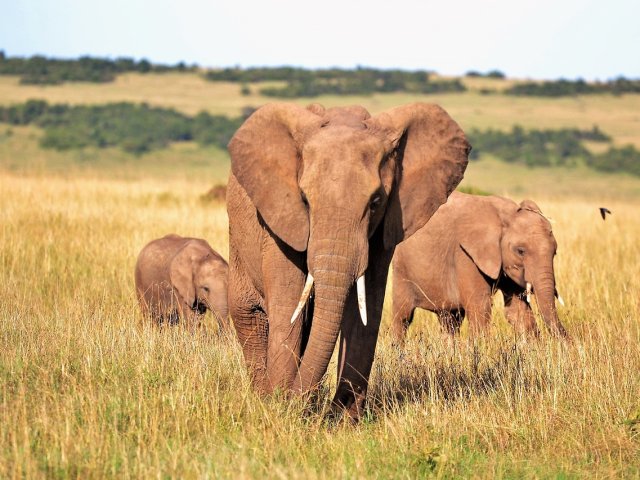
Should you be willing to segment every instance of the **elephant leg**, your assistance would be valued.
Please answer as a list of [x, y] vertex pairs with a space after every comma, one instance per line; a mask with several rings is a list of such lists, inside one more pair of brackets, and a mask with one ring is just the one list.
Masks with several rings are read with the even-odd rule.
[[457, 251], [456, 264], [459, 297], [458, 302], [464, 309], [469, 322], [469, 328], [470, 336], [474, 337], [487, 331], [491, 323], [492, 291], [492, 285], [488, 279], [484, 276], [473, 261], [460, 249]]
[[271, 237], [265, 239], [262, 270], [265, 284], [266, 309], [269, 320], [269, 331], [267, 351], [267, 374], [271, 391], [278, 388], [289, 389], [297, 373], [301, 356], [303, 327], [306, 321], [304, 311], [292, 324], [291, 317], [298, 304], [305, 283], [306, 275], [305, 266], [306, 262], [304, 253], [297, 252], [278, 240]]
[[201, 326], [202, 322], [202, 315], [195, 310], [193, 310], [181, 302], [178, 302], [177, 308], [178, 318], [177, 322], [179, 326], [187, 330], [192, 333], [195, 333], [197, 329]]
[[452, 336], [459, 335], [461, 326], [466, 312], [462, 309], [455, 309], [457, 310], [446, 311], [442, 311], [438, 312], [438, 318], [443, 332]]
[[380, 326], [388, 271], [394, 249], [386, 250], [382, 247], [382, 236], [379, 231], [370, 239], [370, 263], [365, 275], [368, 324], [363, 326], [358, 309], [355, 288], [353, 288], [348, 297], [342, 322], [338, 363], [338, 384], [333, 405], [345, 410], [351, 419], [356, 420], [361, 416], [364, 411], [369, 378], [374, 358], [376, 345]]
[[216, 320], [218, 325], [218, 329], [219, 335], [226, 336], [231, 336], [233, 333], [228, 315], [223, 316], [218, 314], [214, 312], [214, 317]]
[[158, 313], [155, 317], [157, 319], [157, 323], [162, 326], [174, 326], [179, 325], [181, 320], [181, 316], [178, 309], [173, 309], [167, 310], [162, 313]]
[[412, 301], [410, 292], [407, 290], [406, 283], [394, 277], [392, 297], [392, 315], [391, 334], [394, 345], [401, 347], [404, 345], [409, 327], [413, 321], [415, 309], [415, 302]]
[[192, 333], [195, 333], [197, 329], [201, 326], [201, 322], [202, 316], [192, 311], [185, 311], [182, 318], [184, 328]]
[[518, 334], [527, 334], [535, 337], [539, 337], [539, 330], [531, 307], [519, 296], [515, 293], [504, 293], [505, 314], [509, 322]]
[[229, 288], [229, 312], [233, 321], [238, 340], [243, 350], [245, 360], [253, 386], [258, 392], [268, 392], [267, 367], [267, 346], [269, 327], [263, 299], [251, 284], [247, 276], [238, 262], [232, 249], [230, 253]]
[[469, 330], [472, 338], [487, 332], [491, 322], [491, 314], [492, 302], [490, 289], [488, 287], [486, 291], [480, 291], [472, 292], [464, 303], [465, 303], [465, 308], [469, 322]]

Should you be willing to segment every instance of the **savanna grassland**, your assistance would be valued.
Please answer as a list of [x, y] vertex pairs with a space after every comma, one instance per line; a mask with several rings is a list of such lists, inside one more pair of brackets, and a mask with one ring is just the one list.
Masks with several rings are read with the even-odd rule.
[[[251, 391], [240, 350], [233, 338], [220, 336], [210, 316], [203, 331], [193, 335], [177, 328], [160, 330], [141, 323], [133, 288], [133, 268], [138, 251], [149, 240], [170, 232], [206, 238], [225, 258], [228, 254], [225, 205], [202, 199], [204, 192], [227, 176], [228, 159], [221, 149], [184, 144], [136, 157], [116, 149], [57, 152], [39, 148], [37, 128], [0, 126], [0, 478], [203, 478], [419, 478], [429, 476], [444, 478], [640, 478], [640, 179], [624, 175], [604, 175], [585, 169], [531, 169], [486, 158], [470, 164], [463, 184], [519, 199], [531, 196], [551, 219], [559, 246], [556, 267], [558, 287], [567, 304], [558, 313], [574, 341], [565, 344], [545, 336], [528, 344], [515, 337], [498, 307], [491, 337], [472, 345], [465, 334], [453, 346], [442, 340], [434, 317], [422, 311], [415, 320], [405, 353], [398, 353], [388, 342], [389, 304], [386, 308], [372, 378], [368, 411], [359, 425], [325, 420], [336, 368], [331, 366], [325, 386], [312, 408], [277, 395], [261, 399]], [[594, 123], [614, 137], [614, 142], [640, 144], [639, 95], [537, 100], [484, 96], [472, 91], [456, 96], [375, 95], [367, 97], [317, 99], [326, 105], [360, 103], [375, 111], [418, 99], [440, 103], [466, 127], [510, 128], [512, 124], [591, 127]], [[198, 91], [195, 74], [142, 75], [123, 75], [110, 85], [18, 86], [11, 78], [0, 78], [0, 104], [31, 98], [70, 102], [148, 101], [194, 113], [201, 109], [231, 113], [263, 101], [258, 96], [240, 97], [237, 85], [204, 83]], [[597, 208], [606, 205], [614, 213], [603, 222]]]

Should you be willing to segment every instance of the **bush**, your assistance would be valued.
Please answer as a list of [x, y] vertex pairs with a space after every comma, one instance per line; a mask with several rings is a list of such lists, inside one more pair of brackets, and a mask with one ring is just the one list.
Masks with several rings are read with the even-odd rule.
[[506, 75], [502, 72], [499, 70], [490, 70], [486, 75], [486, 77], [491, 78], [498, 79], [502, 79], [506, 78]]
[[214, 116], [202, 111], [191, 121], [191, 132], [194, 140], [203, 145], [215, 145], [225, 149], [228, 143], [235, 132], [242, 124], [243, 118], [237, 118], [233, 119], [223, 116]]
[[507, 77], [503, 72], [494, 69], [484, 74], [480, 72], [475, 70], [471, 70], [465, 73], [465, 77], [476, 78], [484, 77], [486, 78], [503, 79]]
[[621, 148], [611, 148], [609, 151], [594, 157], [587, 164], [597, 170], [605, 172], [626, 172], [636, 176], [640, 176], [640, 151], [636, 150], [632, 145]]
[[0, 107], [0, 122], [16, 125], [26, 125], [33, 122], [47, 112], [49, 108], [47, 102], [40, 100], [29, 100], [23, 104], [14, 105], [7, 107]]

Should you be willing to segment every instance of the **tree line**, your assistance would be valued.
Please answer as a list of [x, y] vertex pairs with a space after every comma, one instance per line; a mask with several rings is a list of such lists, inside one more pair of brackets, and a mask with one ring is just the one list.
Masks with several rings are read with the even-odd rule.
[[458, 79], [434, 81], [430, 79], [431, 72], [423, 70], [411, 71], [397, 70], [387, 70], [359, 67], [355, 69], [343, 69], [337, 68], [312, 70], [292, 67], [278, 67], [272, 68], [261, 67], [257, 68], [229, 68], [208, 71], [204, 77], [211, 81], [223, 81], [240, 83], [244, 85], [243, 93], [248, 93], [247, 84], [274, 81], [286, 81], [286, 86], [270, 86], [259, 89], [262, 95], [281, 98], [315, 97], [321, 95], [369, 95], [375, 93], [405, 92], [417, 93], [461, 92], [467, 89]]
[[520, 96], [560, 97], [570, 96], [600, 94], [605, 94], [621, 95], [627, 93], [640, 93], [640, 79], [629, 79], [622, 77], [604, 82], [600, 82], [588, 83], [581, 79], [573, 81], [564, 79], [554, 81], [534, 82], [528, 82], [517, 84], [505, 90], [504, 93], [509, 95]]
[[0, 122], [16, 125], [33, 124], [45, 130], [40, 142], [41, 147], [63, 150], [91, 147], [103, 148], [117, 147], [134, 154], [142, 154], [153, 150], [167, 147], [171, 142], [194, 141], [202, 145], [214, 145], [224, 149], [231, 137], [244, 120], [244, 117], [231, 118], [201, 112], [192, 117], [183, 114], [172, 109], [152, 107], [146, 104], [118, 103], [93, 106], [71, 106], [64, 104], [51, 105], [41, 100], [30, 100], [24, 103], [7, 107], [0, 107]]
[[495, 69], [484, 73], [474, 70], [467, 71], [465, 74], [466, 77], [475, 78], [484, 78], [501, 79], [505, 79], [506, 77], [505, 73], [499, 70]]
[[594, 142], [611, 143], [611, 138], [595, 126], [590, 130], [570, 129], [548, 130], [539, 130], [535, 129], [527, 131], [519, 126], [514, 126], [510, 132], [504, 132], [491, 129], [483, 131], [471, 130], [468, 135], [473, 146], [470, 158], [477, 159], [481, 155], [487, 153], [508, 162], [521, 163], [532, 166], [565, 166], [577, 160], [586, 158], [592, 155], [582, 142], [586, 140]]
[[[285, 86], [263, 86], [259, 92], [266, 96], [284, 98], [314, 97], [327, 94], [336, 95], [369, 95], [373, 93], [403, 92], [420, 94], [465, 92], [467, 88], [459, 79], [433, 80], [433, 71], [421, 70], [411, 71], [395, 69], [381, 69], [362, 67], [351, 69], [334, 68], [322, 69], [309, 69], [294, 67], [257, 67], [247, 68], [234, 67], [219, 69], [210, 69], [204, 72], [204, 78], [211, 81], [235, 82], [242, 84], [241, 93], [246, 94], [250, 93], [249, 85], [264, 82], [286, 82]], [[60, 84], [66, 82], [112, 82], [120, 73], [131, 72], [143, 73], [175, 71], [179, 72], [200, 70], [197, 65], [187, 66], [183, 61], [173, 65], [153, 64], [145, 59], [137, 61], [126, 57], [113, 59], [84, 56], [77, 59], [59, 59], [36, 55], [26, 58], [8, 56], [0, 49], [0, 75], [18, 75], [22, 84]], [[556, 97], [607, 93], [618, 95], [629, 93], [640, 93], [640, 79], [630, 79], [620, 77], [608, 81], [589, 83], [581, 79], [573, 80], [562, 79], [549, 81], [518, 83], [504, 90], [506, 95]], [[466, 72], [465, 77], [480, 77], [500, 79], [506, 78], [504, 72], [493, 70], [483, 73], [474, 70]], [[482, 93], [494, 93], [488, 89]]]
[[640, 176], [640, 151], [631, 145], [621, 148], [610, 145], [608, 151], [596, 155], [586, 148], [583, 142], [587, 141], [611, 144], [611, 138], [596, 126], [589, 130], [570, 129], [540, 130], [535, 129], [527, 131], [518, 126], [514, 126], [511, 131], [505, 132], [490, 129], [485, 131], [471, 130], [468, 135], [473, 148], [469, 159], [474, 160], [485, 154], [489, 154], [506, 162], [522, 164], [532, 167], [543, 166], [556, 166], [571, 167], [582, 164], [603, 172], [622, 172]]
[[137, 61], [131, 58], [118, 58], [114, 60], [84, 56], [77, 59], [58, 59], [37, 55], [28, 58], [16, 57], [7, 57], [4, 52], [0, 50], [0, 75], [15, 75], [20, 76], [20, 84], [36, 84], [55, 85], [67, 82], [86, 82], [103, 83], [113, 81], [118, 74], [129, 72], [138, 72], [142, 73], [176, 71], [194, 71], [198, 66], [187, 66], [183, 61], [173, 66], [153, 64], [145, 59]]
[[[313, 97], [326, 94], [339, 95], [368, 95], [374, 93], [402, 92], [422, 94], [450, 92], [463, 92], [468, 90], [459, 79], [443, 80], [432, 80], [434, 72], [423, 70], [412, 71], [398, 70], [388, 70], [359, 67], [355, 69], [341, 69], [337, 68], [312, 70], [292, 67], [269, 67], [247, 68], [234, 67], [207, 71], [204, 77], [211, 81], [223, 81], [241, 83], [243, 87], [242, 92], [246, 94], [250, 93], [248, 84], [273, 81], [286, 82], [286, 86], [272, 86], [259, 89], [260, 93], [266, 96], [285, 98]], [[582, 79], [572, 80], [562, 79], [537, 82], [528, 82], [518, 83], [504, 90], [506, 95], [521, 96], [557, 97], [608, 93], [618, 95], [629, 93], [640, 93], [640, 79], [628, 79], [623, 76], [608, 81], [588, 83]], [[505, 79], [506, 75], [497, 69], [483, 73], [472, 70], [464, 75], [470, 78], [482, 78]], [[490, 90], [483, 90], [483, 93], [496, 93]]]
[[[12, 125], [36, 125], [45, 131], [40, 141], [42, 147], [63, 150], [90, 147], [102, 148], [117, 147], [134, 154], [140, 154], [167, 147], [171, 142], [194, 141], [202, 145], [214, 145], [223, 149], [241, 124], [253, 111], [253, 107], [246, 107], [241, 116], [233, 118], [201, 112], [194, 116], [188, 116], [169, 108], [150, 107], [146, 104], [118, 103], [93, 106], [71, 106], [64, 104], [51, 105], [41, 100], [30, 100], [24, 103], [0, 108], [0, 122]], [[618, 148], [612, 146], [610, 137], [596, 126], [591, 129], [526, 130], [515, 125], [511, 131], [483, 130], [472, 130], [467, 134], [472, 145], [471, 160], [475, 160], [485, 153], [511, 163], [518, 163], [530, 166], [561, 166], [570, 167], [580, 163], [601, 171], [610, 172], [624, 172], [640, 176], [640, 152], [633, 146]], [[609, 144], [609, 150], [600, 154], [595, 154], [585, 147], [585, 141]]]

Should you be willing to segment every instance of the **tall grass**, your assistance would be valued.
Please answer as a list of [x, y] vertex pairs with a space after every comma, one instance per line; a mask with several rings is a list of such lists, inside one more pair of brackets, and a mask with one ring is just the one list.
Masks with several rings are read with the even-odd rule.
[[133, 290], [133, 267], [137, 253], [147, 241], [170, 232], [203, 237], [227, 258], [227, 226], [224, 206], [204, 203], [198, 197], [211, 186], [203, 180], [162, 180], [130, 181], [1, 174], [0, 182], [0, 478], [42, 477], [63, 478], [112, 477], [352, 478], [481, 477], [638, 477], [640, 473], [640, 278], [640, 218], [635, 204], [615, 201], [606, 205], [615, 213], [603, 223], [591, 201], [535, 198], [552, 219], [559, 246], [557, 261], [558, 286], [568, 305], [559, 312], [574, 341], [568, 345], [546, 337], [528, 344], [515, 337], [497, 308], [491, 337], [472, 345], [465, 337], [451, 345], [441, 339], [433, 316], [422, 312], [412, 326], [406, 352], [398, 353], [388, 343], [388, 304], [373, 371], [368, 412], [358, 426], [325, 418], [336, 369], [331, 367], [326, 386], [311, 410], [301, 402], [276, 395], [261, 400], [250, 388], [236, 341], [219, 335], [211, 318], [203, 332], [193, 335], [179, 329], [160, 330], [141, 323]]

